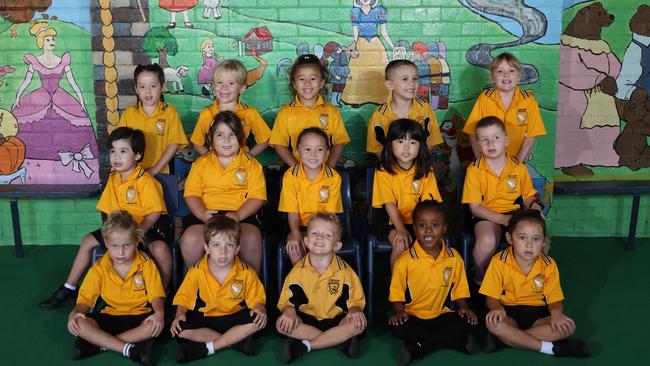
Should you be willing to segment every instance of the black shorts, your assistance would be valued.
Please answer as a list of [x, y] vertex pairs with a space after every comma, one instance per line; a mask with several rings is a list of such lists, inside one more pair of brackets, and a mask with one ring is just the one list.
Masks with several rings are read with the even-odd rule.
[[[182, 218], [182, 226], [184, 230], [194, 225], [204, 225], [205, 223], [192, 214], [189, 215]], [[241, 221], [240, 220], [240, 224], [250, 224], [256, 227], [262, 232], [262, 227], [261, 223], [257, 214], [254, 214]], [[233, 211], [218, 211], [217, 215], [219, 214], [225, 215], [227, 213]]]
[[[479, 222], [484, 221], [489, 221], [489, 220], [482, 218], [472, 216], [471, 220], [471, 224], [472, 230]], [[501, 227], [502, 231], [502, 236], [504, 236], [506, 231], [507, 231], [507, 227], [503, 225], [498, 225]], [[514, 210], [516, 211], [512, 211], [504, 213], [502, 214], [506, 215], [512, 215], [519, 211], [520, 210]]]
[[181, 322], [180, 325], [183, 330], [190, 330], [204, 328], [208, 328], [223, 334], [234, 326], [248, 324], [253, 322], [256, 315], [250, 316], [250, 309], [245, 308], [237, 312], [229, 315], [219, 316], [204, 316], [203, 313], [192, 311], [188, 312], [186, 316], [186, 321]]
[[111, 315], [99, 312], [87, 313], [86, 316], [92, 319], [97, 323], [99, 328], [109, 334], [114, 336], [135, 328], [139, 326], [152, 312], [139, 315]]
[[[372, 234], [376, 236], [379, 240], [384, 241], [388, 241], [388, 235], [390, 234], [391, 230], [395, 229], [395, 226], [389, 223], [389, 219], [387, 213], [383, 207], [381, 208], [372, 208], [373, 212], [373, 217], [371, 229]], [[416, 240], [415, 235], [414, 228], [412, 224], [403, 224], [411, 236], [413, 242]]]
[[297, 314], [303, 323], [314, 327], [324, 332], [334, 327], [339, 325], [339, 324], [347, 314], [342, 313], [333, 318], [327, 319], [318, 320], [318, 319], [308, 314], [306, 314], [296, 309]]
[[[171, 221], [168, 215], [165, 214], [160, 216], [158, 220], [154, 224], [145, 234], [145, 241], [144, 246], [145, 248], [151, 243], [155, 241], [163, 241], [170, 246], [174, 243], [174, 230]], [[101, 232], [101, 228], [90, 233], [99, 243], [101, 247], [106, 248], [106, 244]]]
[[547, 306], [532, 306], [520, 305], [518, 306], [504, 306], [507, 315], [515, 320], [517, 324], [520, 329], [525, 330], [530, 329], [537, 320], [549, 316], [550, 314]]

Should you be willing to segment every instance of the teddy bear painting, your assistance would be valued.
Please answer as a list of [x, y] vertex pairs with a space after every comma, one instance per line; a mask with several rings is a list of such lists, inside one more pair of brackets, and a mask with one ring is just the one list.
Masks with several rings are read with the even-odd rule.
[[648, 146], [647, 139], [650, 134], [650, 106], [645, 89], [637, 88], [632, 94], [629, 101], [620, 101], [618, 104], [621, 117], [627, 122], [624, 129], [615, 141], [614, 146], [615, 151], [620, 157], [619, 164], [635, 171], [644, 168], [650, 167], [650, 147]]

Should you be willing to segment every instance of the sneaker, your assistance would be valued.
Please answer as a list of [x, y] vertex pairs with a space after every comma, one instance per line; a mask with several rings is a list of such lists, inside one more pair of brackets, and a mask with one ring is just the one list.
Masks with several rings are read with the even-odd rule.
[[73, 344], [73, 348], [72, 359], [75, 360], [79, 360], [90, 357], [96, 355], [100, 353], [100, 347], [93, 344], [81, 338], [77, 338]]
[[207, 357], [208, 350], [204, 343], [195, 342], [191, 341], [178, 341], [177, 355], [176, 359], [177, 363], [186, 363], [195, 360], [201, 359]]
[[340, 347], [341, 351], [345, 353], [349, 358], [357, 358], [359, 355], [359, 351], [358, 338], [359, 337], [355, 336], [344, 342]]
[[589, 351], [586, 342], [580, 339], [565, 339], [553, 342], [553, 352], [556, 357], [568, 357], [585, 358], [589, 356]]
[[493, 333], [488, 332], [485, 337], [485, 342], [483, 348], [483, 352], [488, 353], [494, 352], [507, 346], [499, 339], [499, 338], [492, 334]]
[[291, 362], [298, 357], [307, 353], [308, 351], [307, 346], [299, 340], [291, 338], [288, 338], [285, 344], [283, 353], [282, 358], [283, 363], [287, 364]]
[[150, 355], [153, 342], [149, 339], [141, 342], [136, 343], [131, 349], [129, 354], [129, 358], [135, 362], [145, 366], [152, 366], [153, 364]]
[[478, 353], [479, 352], [479, 348], [477, 343], [473, 335], [472, 334], [468, 334], [465, 341], [460, 345], [457, 349], [461, 352], [468, 355], [473, 355]]
[[76, 301], [78, 293], [78, 290], [71, 290], [62, 285], [59, 289], [58, 289], [47, 299], [38, 304], [40, 308], [46, 310], [52, 310], [67, 306], [73, 305]]
[[254, 355], [254, 340], [252, 335], [250, 335], [239, 342], [235, 344], [232, 345], [231, 348], [244, 354], [248, 356], [250, 356]]
[[400, 347], [398, 363], [399, 366], [405, 366], [409, 364], [413, 358], [413, 356], [407, 345], [407, 342], [402, 342], [401, 346]]

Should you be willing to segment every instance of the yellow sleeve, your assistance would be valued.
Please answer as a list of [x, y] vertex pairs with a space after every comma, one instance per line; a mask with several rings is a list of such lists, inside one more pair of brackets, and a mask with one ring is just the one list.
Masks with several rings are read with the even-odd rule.
[[479, 170], [472, 165], [467, 168], [467, 172], [465, 178], [462, 199], [462, 203], [483, 203], [483, 196], [480, 183]]
[[381, 208], [383, 204], [388, 203], [397, 203], [397, 197], [394, 192], [390, 178], [390, 174], [382, 170], [375, 170], [375, 175], [373, 183], [372, 203], [372, 207]]
[[341, 117], [340, 111], [334, 105], [330, 105], [332, 112], [332, 137], [332, 144], [335, 145], [347, 144], [351, 141], [343, 121]]
[[212, 116], [208, 108], [202, 110], [198, 118], [190, 140], [193, 144], [203, 146], [205, 143], [206, 137], [209, 131], [210, 126], [212, 121]]
[[528, 123], [528, 128], [526, 133], [526, 137], [532, 137], [543, 136], [547, 134], [537, 101], [533, 98], [535, 97], [531, 95], [529, 96], [534, 99], [530, 103], [529, 109], [530, 115]]
[[375, 127], [383, 128], [381, 129], [384, 130], [384, 135], [387, 133], [383, 126], [382, 121], [382, 116], [378, 109], [382, 106], [378, 106], [373, 113], [368, 123], [367, 130], [367, 144], [366, 148], [367, 152], [372, 153], [379, 153], [383, 150], [383, 145], [377, 140], [375, 131]]
[[198, 283], [198, 278], [199, 270], [192, 267], [188, 271], [183, 281], [178, 289], [174, 298], [173, 299], [173, 305], [178, 306], [182, 306], [190, 310], [194, 309], [196, 305], [196, 296], [199, 288]]
[[532, 181], [527, 168], [522, 162], [519, 167], [521, 178], [520, 186], [522, 187], [521, 195], [524, 200], [536, 195], [537, 193], [533, 186]]
[[272, 146], [282, 146], [289, 147], [289, 138], [288, 123], [287, 118], [289, 106], [284, 106], [278, 113], [275, 120], [271, 133], [269, 144]]
[[482, 294], [496, 299], [500, 299], [503, 292], [503, 279], [502, 266], [500, 262], [499, 264], [501, 252], [500, 252], [493, 256], [488, 267], [479, 291]]
[[115, 194], [114, 189], [110, 175], [109, 177], [108, 183], [104, 189], [100, 198], [96, 206], [98, 210], [106, 214], [112, 213], [116, 208], [112, 206], [113, 199], [111, 199]]
[[257, 144], [262, 144], [268, 142], [271, 136], [271, 130], [263, 119], [255, 107], [249, 107], [250, 111], [247, 117], [251, 124], [251, 131], [254, 137]]
[[165, 293], [160, 276], [159, 272], [154, 261], [153, 260], [149, 260], [144, 263], [143, 269], [143, 273], [145, 284], [147, 298], [150, 303], [157, 298], [166, 298]]
[[251, 309], [259, 304], [265, 307], [266, 299], [265, 290], [263, 285], [254, 271], [250, 267], [247, 271], [247, 282], [248, 286], [246, 287], [244, 297], [248, 308]]
[[252, 157], [251, 161], [249, 173], [251, 176], [248, 180], [248, 191], [245, 199], [259, 199], [265, 201], [267, 200], [267, 196], [265, 180], [263, 169], [260, 163]]
[[201, 158], [193, 163], [191, 167], [185, 183], [184, 190], [184, 197], [197, 197], [202, 198], [204, 194], [203, 181], [203, 162]]
[[129, 112], [131, 108], [127, 107], [127, 109], [125, 109], [120, 117], [118, 124], [117, 123], [116, 128], [119, 127], [129, 127], [128, 120], [129, 120], [129, 116], [128, 116], [130, 112]]
[[348, 264], [347, 270], [347, 274], [348, 280], [350, 287], [350, 293], [349, 297], [347, 301], [347, 306], [348, 310], [351, 308], [356, 307], [363, 311], [365, 307], [365, 297], [361, 283], [358, 277]]
[[172, 144], [176, 144], [180, 145], [179, 148], [182, 148], [188, 144], [188, 141], [183, 128], [180, 118], [176, 109], [172, 107], [173, 108], [170, 112], [169, 128], [165, 137], [166, 141], [164, 149], [166, 149], [168, 145]]
[[97, 298], [100, 296], [102, 283], [102, 279], [100, 273], [98, 273], [98, 261], [88, 271], [79, 289], [77, 300], [76, 304], [82, 304], [86, 305], [90, 308], [94, 308]]
[[454, 252], [455, 262], [453, 285], [451, 293], [451, 299], [454, 301], [458, 299], [465, 298], [470, 298], [470, 293], [466, 274], [463, 260], [458, 252], [453, 249], [450, 249]]
[[335, 213], [342, 213], [343, 211], [342, 199], [341, 188], [342, 183], [340, 175], [335, 172], [334, 178], [332, 184], [330, 188], [330, 197], [332, 198], [333, 193], [333, 199], [329, 199], [327, 203], [327, 211]]
[[[402, 253], [395, 263], [393, 269], [391, 280], [388, 300], [391, 302], [405, 302], [405, 295], [407, 284], [408, 262], [407, 264], [408, 258], [406, 258], [404, 253]], [[408, 251], [404, 252], [408, 254]]]
[[429, 148], [439, 144], [443, 143], [443, 139], [441, 135], [439, 126], [434, 112], [428, 103], [426, 104], [428, 117], [429, 118], [428, 129], [429, 135], [427, 139], [427, 144]]
[[278, 211], [285, 212], [300, 213], [299, 210], [298, 193], [299, 187], [296, 187], [298, 179], [293, 179], [292, 172], [294, 168], [289, 168], [285, 173], [283, 177], [282, 186], [279, 203]]
[[482, 91], [474, 105], [470, 114], [466, 120], [462, 131], [467, 135], [474, 135], [475, 133], [476, 125], [481, 118], [485, 117], [482, 108], [484, 94]]
[[[143, 185], [139, 187], [141, 191], [137, 193], [140, 194], [142, 198], [142, 202], [145, 216], [155, 212], [159, 212], [166, 213], [167, 211], [165, 205], [163, 193], [161, 185], [154, 177], [149, 176]], [[145, 179], [145, 177], [141, 177], [141, 179]]]
[[563, 292], [561, 288], [559, 271], [555, 261], [549, 258], [551, 261], [551, 267], [546, 271], [547, 277], [545, 283], [543, 292], [545, 297], [545, 300], [547, 304], [558, 302], [564, 300]]
[[285, 279], [283, 285], [279, 298], [277, 306], [281, 313], [286, 306], [296, 307], [291, 301], [294, 295], [290, 289], [290, 286], [293, 284], [300, 283], [299, 278], [299, 270], [295, 268], [301, 264], [301, 263], [304, 258], [301, 261], [297, 262], [293, 269], [289, 273]]

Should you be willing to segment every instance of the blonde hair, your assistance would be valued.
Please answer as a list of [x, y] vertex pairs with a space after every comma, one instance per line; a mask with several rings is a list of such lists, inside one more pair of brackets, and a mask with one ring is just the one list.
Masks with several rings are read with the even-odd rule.
[[245, 84], [247, 76], [247, 71], [243, 63], [238, 60], [232, 59], [227, 59], [218, 64], [215, 68], [213, 72], [213, 84], [217, 80], [222, 73], [227, 71], [233, 73], [236, 81], [240, 84]]
[[505, 60], [509, 65], [513, 67], [520, 73], [522, 72], [522, 67], [520, 61], [512, 54], [508, 52], [504, 52], [495, 57], [490, 64], [490, 73], [494, 73], [500, 64]]
[[119, 231], [122, 232], [127, 232], [130, 234], [131, 238], [136, 244], [140, 243], [144, 243], [144, 233], [139, 229], [137, 224], [131, 215], [131, 214], [123, 210], [119, 210], [111, 213], [103, 224], [101, 230], [102, 235], [105, 241], [110, 233]]
[[313, 226], [314, 222], [319, 220], [321, 221], [328, 222], [334, 225], [336, 229], [336, 241], [340, 241], [342, 236], [343, 230], [341, 223], [337, 214], [329, 212], [315, 212], [309, 220], [307, 232], [309, 232], [309, 228]]
[[[212, 44], [214, 47], [214, 41], [210, 39], [206, 39], [202, 41], [200, 45], [200, 49], [203, 59], [205, 59], [205, 54], [203, 50], [207, 45]], [[213, 56], [217, 54], [215, 53], [213, 53]]]
[[57, 31], [54, 28], [50, 27], [46, 21], [40, 21], [31, 26], [29, 32], [32, 36], [36, 37], [36, 43], [39, 48], [43, 48], [44, 44], [44, 38], [48, 36], [52, 36], [53, 37], [57, 35]]

